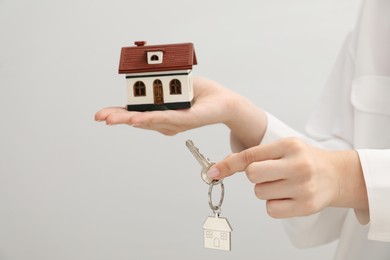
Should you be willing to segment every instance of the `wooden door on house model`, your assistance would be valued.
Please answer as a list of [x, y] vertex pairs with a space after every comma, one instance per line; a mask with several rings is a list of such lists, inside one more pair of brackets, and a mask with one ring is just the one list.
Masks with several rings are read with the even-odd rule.
[[163, 92], [162, 82], [159, 80], [155, 80], [153, 83], [154, 102], [154, 104], [158, 104], [156, 105], [162, 104], [164, 103]]

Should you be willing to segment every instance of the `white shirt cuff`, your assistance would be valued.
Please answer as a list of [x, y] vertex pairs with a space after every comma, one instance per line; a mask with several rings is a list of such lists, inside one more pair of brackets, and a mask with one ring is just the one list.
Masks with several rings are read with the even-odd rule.
[[390, 150], [366, 150], [358, 149], [358, 151], [365, 180], [368, 195], [370, 218], [370, 225], [368, 237], [370, 239], [390, 242], [390, 163]]

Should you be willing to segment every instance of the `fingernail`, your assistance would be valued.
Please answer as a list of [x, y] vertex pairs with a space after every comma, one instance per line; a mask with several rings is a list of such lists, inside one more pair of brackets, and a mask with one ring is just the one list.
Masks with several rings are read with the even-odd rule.
[[220, 174], [219, 170], [215, 167], [211, 167], [207, 173], [207, 176], [211, 179], [213, 179], [219, 176]]

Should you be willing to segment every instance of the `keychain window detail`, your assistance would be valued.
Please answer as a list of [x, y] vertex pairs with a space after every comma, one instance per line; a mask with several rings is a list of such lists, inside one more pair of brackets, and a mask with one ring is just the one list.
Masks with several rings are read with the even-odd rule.
[[170, 94], [176, 94], [174, 95], [181, 94], [182, 94], [181, 86], [181, 82], [177, 79], [174, 79], [170, 81]]
[[138, 81], [134, 83], [134, 88], [133, 86], [134, 91], [134, 95], [135, 97], [140, 96], [146, 96], [146, 89], [145, 85], [142, 81]]

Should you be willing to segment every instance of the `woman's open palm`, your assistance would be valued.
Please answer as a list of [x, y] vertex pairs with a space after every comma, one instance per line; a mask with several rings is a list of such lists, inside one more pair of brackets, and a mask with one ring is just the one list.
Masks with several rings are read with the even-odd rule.
[[111, 107], [105, 108], [96, 113], [95, 120], [100, 121], [106, 121], [107, 125], [125, 124], [144, 129], [154, 130], [166, 135], [173, 135], [191, 129], [207, 125], [219, 123], [228, 123], [232, 115], [229, 110], [234, 102], [238, 95], [215, 82], [204, 78], [196, 77], [193, 79], [194, 85], [194, 101], [192, 107], [188, 109], [140, 112], [132, 111], [128, 111], [123, 107]]

